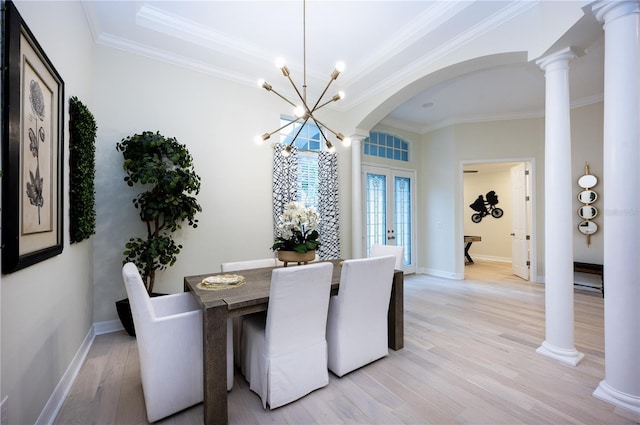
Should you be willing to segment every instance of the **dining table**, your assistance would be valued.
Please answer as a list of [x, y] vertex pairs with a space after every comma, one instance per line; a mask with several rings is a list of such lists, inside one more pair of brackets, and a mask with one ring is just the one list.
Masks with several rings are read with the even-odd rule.
[[[213, 290], [202, 285], [203, 280], [226, 274], [218, 272], [208, 273], [184, 277], [184, 289], [192, 293], [202, 308], [203, 322], [204, 424], [228, 424], [227, 387], [227, 319], [267, 310], [269, 299], [272, 272], [275, 267], [260, 268], [236, 271], [232, 274], [243, 277], [242, 284], [227, 285], [224, 289], [217, 288]], [[388, 313], [388, 347], [396, 351], [403, 348], [404, 297], [403, 293], [404, 277], [402, 270], [395, 269]], [[329, 260], [334, 264], [332, 279], [331, 294], [335, 295], [339, 292], [342, 260]], [[368, 302], [364, 298], [362, 302]]]
[[480, 236], [474, 236], [464, 235], [464, 241], [465, 245], [464, 250], [465, 261], [465, 265], [469, 264], [473, 264], [474, 262], [469, 253], [469, 250], [473, 242], [479, 242], [482, 240]]

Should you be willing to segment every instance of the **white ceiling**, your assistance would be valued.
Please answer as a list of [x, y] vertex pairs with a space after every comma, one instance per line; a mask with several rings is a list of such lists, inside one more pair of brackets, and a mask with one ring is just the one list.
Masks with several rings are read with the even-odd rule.
[[[83, 5], [96, 42], [238, 82], [254, 85], [259, 78], [265, 78], [277, 91], [288, 92], [288, 84], [274, 64], [275, 58], [284, 57], [296, 83], [301, 87], [303, 72], [303, 1], [106, 1], [84, 0]], [[330, 89], [330, 97], [341, 88], [348, 96], [334, 105], [338, 110], [354, 107], [405, 77], [409, 72], [435, 56], [446, 53], [447, 49], [535, 6], [538, 1], [463, 1], [307, 0], [306, 5], [306, 72], [310, 98], [316, 98], [325, 86], [336, 62], [342, 61], [348, 66]], [[544, 108], [544, 75], [533, 62], [498, 67], [442, 79], [399, 106], [383, 119], [385, 123], [421, 133], [448, 123], [542, 115]], [[603, 90], [603, 45], [602, 28], [593, 18], [586, 16], [562, 40], [588, 49], [589, 54], [573, 60], [570, 69], [570, 86], [572, 102], [579, 104], [601, 99]]]

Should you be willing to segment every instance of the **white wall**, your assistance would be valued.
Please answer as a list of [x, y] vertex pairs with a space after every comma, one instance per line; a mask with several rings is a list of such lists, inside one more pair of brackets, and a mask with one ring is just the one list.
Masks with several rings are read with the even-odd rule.
[[[98, 47], [96, 65], [96, 97], [101, 100], [95, 112], [100, 119], [97, 152], [97, 195], [98, 231], [95, 241], [95, 322], [116, 319], [115, 300], [126, 297], [121, 275], [124, 245], [131, 236], [145, 236], [143, 225], [131, 201], [140, 188], [128, 188], [123, 179], [122, 154], [114, 148], [122, 138], [144, 131], [159, 131], [166, 136], [176, 137], [180, 143], [186, 144], [194, 158], [196, 171], [201, 177], [201, 191], [197, 198], [203, 209], [196, 230], [185, 225], [175, 238], [184, 247], [174, 266], [156, 275], [157, 291], [169, 293], [183, 291], [183, 276], [218, 271], [222, 262], [272, 256], [272, 150], [269, 145], [254, 145], [254, 136], [278, 128], [280, 113], [290, 113], [285, 103], [275, 96], [255, 87], [231, 83], [203, 74], [104, 47]], [[341, 228], [343, 256], [350, 254], [350, 150], [336, 145], [339, 157]]]
[[458, 168], [454, 157], [455, 147], [455, 127], [446, 127], [423, 136], [418, 181], [420, 189], [418, 193], [418, 215], [419, 225], [418, 244], [420, 252], [417, 263], [418, 271], [451, 278], [456, 278], [456, 259], [460, 254], [455, 241], [457, 222], [456, 213], [457, 203], [457, 193], [456, 184]]
[[93, 42], [80, 2], [51, 2], [17, 1], [16, 6], [38, 41], [65, 82], [64, 167], [64, 225], [62, 254], [17, 272], [2, 276], [1, 323], [2, 393], [1, 398], [8, 397], [8, 423], [13, 424], [27, 424], [35, 422], [92, 325], [92, 240], [70, 245], [68, 227], [69, 184], [68, 173], [68, 97], [77, 96], [93, 111]]
[[[474, 242], [469, 251], [472, 258], [482, 258], [500, 261], [511, 261], [512, 254], [511, 249], [512, 238], [510, 234], [512, 230], [512, 203], [510, 170], [508, 168], [487, 172], [482, 172], [475, 174], [464, 174], [464, 200], [463, 205], [464, 235], [473, 235], [482, 237], [481, 242]], [[504, 211], [504, 215], [499, 218], [495, 218], [490, 215], [483, 217], [481, 222], [475, 224], [470, 217], [477, 212], [468, 206], [481, 194], [486, 201], [486, 193], [491, 190], [495, 191], [499, 202], [496, 206]]]

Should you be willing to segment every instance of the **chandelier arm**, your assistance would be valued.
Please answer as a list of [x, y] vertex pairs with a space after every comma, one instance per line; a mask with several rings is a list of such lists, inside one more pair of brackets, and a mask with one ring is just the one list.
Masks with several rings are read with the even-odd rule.
[[[328, 83], [316, 102], [316, 103], [311, 111], [311, 113], [315, 112], [318, 108], [318, 106], [320, 102], [326, 93], [328, 89], [334, 80], [335, 79], [330, 79]], [[327, 105], [326, 104], [332, 102], [330, 101], [322, 105], [323, 106]]]
[[[311, 112], [311, 111], [308, 107], [305, 97], [302, 95], [290, 76], [288, 74], [287, 77], [298, 96], [302, 102], [304, 107], [308, 114], [312, 113]], [[298, 105], [294, 105], [295, 108]]]
[[[298, 106], [297, 105], [284, 96], [277, 92], [277, 91], [273, 89], [269, 90], [274, 93], [282, 99], [294, 107], [294, 108]], [[296, 90], [297, 92], [297, 89]]]
[[314, 109], [311, 111], [314, 112], [318, 110], [335, 101], [337, 100], [331, 99], [322, 104], [318, 106], [314, 106]]
[[303, 129], [307, 122], [309, 118], [310, 117], [307, 117], [302, 124], [291, 141], [288, 146], [293, 146], [294, 143], [301, 131]]
[[[318, 125], [323, 127], [335, 135], [339, 139], [344, 136], [336, 132], [330, 128], [325, 124], [318, 120], [314, 117], [312, 116], [313, 119]], [[326, 141], [326, 136], [325, 139]], [[322, 133], [322, 130], [321, 131]]]
[[[276, 133], [293, 124], [299, 121], [302, 118], [297, 118], [294, 120], [290, 121], [286, 124], [275, 130], [273, 132], [267, 133], [269, 137]], [[267, 140], [263, 138], [265, 137], [262, 138], [265, 140]]]
[[325, 142], [325, 144], [330, 144], [330, 143], [322, 129], [323, 127], [327, 129], [333, 133], [333, 131], [327, 127], [318, 120], [315, 117], [311, 116], [311, 119], [316, 123], [317, 127]]

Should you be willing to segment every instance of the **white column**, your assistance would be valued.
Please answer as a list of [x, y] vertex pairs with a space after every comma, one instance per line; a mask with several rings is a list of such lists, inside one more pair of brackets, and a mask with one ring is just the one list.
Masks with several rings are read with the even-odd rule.
[[351, 136], [352, 140], [352, 179], [351, 190], [352, 200], [351, 204], [352, 218], [352, 258], [363, 258], [362, 245], [363, 236], [362, 231], [362, 219], [363, 215], [362, 210], [362, 194], [361, 177], [362, 169], [361, 165], [362, 159], [362, 136]]
[[573, 236], [574, 229], [573, 220], [574, 183], [572, 179], [569, 81], [568, 77], [569, 63], [576, 55], [572, 49], [567, 48], [536, 61], [538, 65], [545, 73], [546, 89], [545, 118], [545, 313], [546, 325], [545, 340], [536, 351], [541, 354], [571, 365], [577, 365], [584, 355], [574, 348]]
[[640, 414], [640, 71], [640, 1], [607, 1], [594, 3], [593, 9], [595, 16], [604, 24], [605, 48], [603, 171], [603, 185], [604, 216], [603, 221], [605, 297], [604, 301], [605, 351], [605, 378], [592, 395], [598, 398]]

